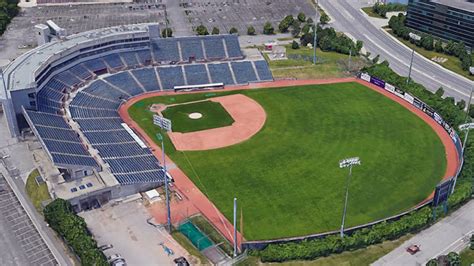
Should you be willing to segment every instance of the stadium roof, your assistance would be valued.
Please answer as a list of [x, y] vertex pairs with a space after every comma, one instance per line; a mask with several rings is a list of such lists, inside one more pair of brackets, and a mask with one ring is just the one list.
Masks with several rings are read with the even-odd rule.
[[[31, 87], [34, 85], [35, 79], [35, 73], [38, 68], [52, 56], [60, 53], [79, 44], [92, 41], [96, 39], [117, 35], [140, 33], [144, 33], [148, 31], [148, 26], [152, 24], [138, 24], [134, 25], [120, 26], [89, 31], [68, 36], [63, 39], [55, 40], [38, 47], [23, 54], [10, 63], [4, 70], [7, 86], [10, 91]], [[4, 98], [4, 92], [3, 85], [0, 81], [0, 97]]]
[[467, 0], [432, 0], [432, 2], [437, 3], [448, 6], [467, 11], [474, 12], [474, 2], [470, 2]]

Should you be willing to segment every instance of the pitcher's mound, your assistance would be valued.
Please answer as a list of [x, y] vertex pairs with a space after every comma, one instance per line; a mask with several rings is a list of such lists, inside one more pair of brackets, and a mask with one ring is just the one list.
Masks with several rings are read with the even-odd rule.
[[201, 113], [195, 112], [190, 114], [187, 116], [191, 119], [198, 119], [202, 118], [203, 115]]

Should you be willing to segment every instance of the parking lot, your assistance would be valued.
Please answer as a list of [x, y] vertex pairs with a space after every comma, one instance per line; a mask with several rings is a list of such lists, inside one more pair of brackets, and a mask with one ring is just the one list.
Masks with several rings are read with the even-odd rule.
[[277, 30], [278, 23], [286, 16], [291, 14], [295, 16], [300, 12], [304, 12], [307, 17], [314, 17], [316, 13], [315, 9], [308, 0], [264, 0], [231, 0], [227, 1], [215, 0], [180, 0], [180, 4], [193, 28], [201, 24], [205, 25], [210, 32], [213, 26], [220, 28], [221, 33], [228, 33], [232, 27], [237, 28], [240, 34], [246, 34], [248, 26], [253, 25], [258, 33], [262, 33], [264, 24], [269, 20]]
[[1, 238], [0, 245], [0, 265], [57, 265], [56, 260], [45, 243], [18, 200], [3, 176], [0, 173], [0, 234]]
[[[152, 225], [147, 222], [150, 216], [140, 200], [126, 203], [121, 203], [115, 206], [109, 205], [103, 206], [102, 208], [80, 213], [79, 215], [85, 219], [89, 228], [97, 241], [99, 246], [102, 245], [112, 244], [113, 248], [104, 251], [105, 256], [112, 256], [117, 253], [126, 260], [127, 265], [138, 265], [142, 266], [153, 265], [174, 265], [173, 259], [183, 256], [188, 258], [187, 252], [175, 242], [163, 228], [159, 228]], [[171, 249], [174, 255], [168, 256], [164, 247]]]

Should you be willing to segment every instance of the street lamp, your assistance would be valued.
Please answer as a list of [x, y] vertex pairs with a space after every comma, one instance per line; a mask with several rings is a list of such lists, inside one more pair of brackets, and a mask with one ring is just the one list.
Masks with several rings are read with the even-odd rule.
[[[413, 61], [414, 58], [415, 48], [413, 48], [412, 51], [410, 63], [408, 76], [407, 83], [408, 84], [411, 78], [411, 74]], [[420, 41], [421, 39], [422, 38], [418, 35], [414, 33], [410, 32], [409, 35], [410, 39], [414, 40], [415, 41]]]
[[313, 35], [314, 33], [313, 40], [313, 63], [315, 66], [317, 59], [316, 55], [317, 43], [317, 32], [316, 15], [315, 17], [314, 24]]
[[168, 181], [166, 165], [165, 154], [164, 141], [163, 136], [159, 133], [157, 133], [156, 136], [159, 141], [161, 141], [162, 155], [162, 165], [164, 173], [165, 185], [166, 204], [167, 212], [167, 229], [170, 234], [171, 232], [171, 218], [170, 209], [169, 194]]
[[354, 158], [350, 158], [344, 159], [339, 162], [339, 167], [342, 168], [340, 169], [349, 167], [349, 174], [346, 179], [346, 187], [345, 200], [341, 227], [340, 232], [340, 236], [344, 238], [344, 227], [348, 201], [349, 185], [350, 180], [352, 173], [352, 167], [355, 165], [360, 165], [361, 163], [359, 157], [352, 157]]

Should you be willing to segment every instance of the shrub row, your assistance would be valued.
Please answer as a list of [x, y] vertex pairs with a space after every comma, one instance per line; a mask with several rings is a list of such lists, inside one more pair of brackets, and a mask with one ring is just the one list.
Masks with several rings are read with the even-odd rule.
[[45, 219], [49, 226], [57, 232], [66, 242], [72, 249], [79, 258], [81, 262], [81, 265], [104, 265], [104, 266], [108, 265], [104, 254], [97, 248], [97, 244], [91, 235], [83, 218], [78, 216], [73, 212], [70, 204], [68, 201], [61, 199], [56, 199], [45, 207], [44, 212]]
[[[318, 25], [316, 30], [317, 38], [317, 46], [323, 51], [332, 51], [344, 54], [349, 54], [351, 50], [353, 55], [358, 55], [364, 43], [361, 41], [354, 42], [353, 40], [342, 33], [336, 32], [334, 28], [328, 27], [323, 28]], [[309, 43], [313, 44], [314, 36], [314, 32], [308, 32], [304, 33], [300, 40], [302, 45], [305, 46]]]
[[398, 3], [389, 3], [385, 4], [381, 3], [377, 3], [372, 7], [372, 11], [375, 13], [376, 13], [382, 17], [386, 18], [386, 14], [387, 12], [402, 11], [406, 11], [407, 9], [407, 5], [402, 4]]

